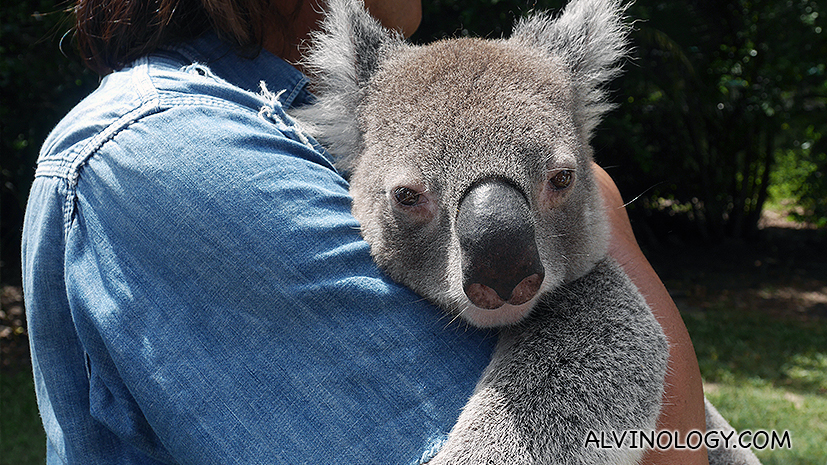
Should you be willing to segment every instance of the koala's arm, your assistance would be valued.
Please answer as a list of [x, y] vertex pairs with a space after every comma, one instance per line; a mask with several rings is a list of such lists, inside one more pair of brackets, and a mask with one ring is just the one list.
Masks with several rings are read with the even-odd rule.
[[[691, 340], [677, 308], [666, 289], [638, 246], [621, 196], [616, 185], [608, 174], [597, 165], [593, 164], [594, 173], [602, 195], [611, 227], [611, 237], [609, 255], [617, 261], [641, 292], [664, 331], [670, 344], [669, 367], [665, 380], [665, 389], [658, 429], [682, 431], [683, 435], [692, 430], [705, 430], [704, 401], [702, 383], [697, 360]], [[706, 465], [708, 461], [705, 449], [695, 451], [670, 449], [650, 451], [644, 456], [643, 464], [673, 464]]]

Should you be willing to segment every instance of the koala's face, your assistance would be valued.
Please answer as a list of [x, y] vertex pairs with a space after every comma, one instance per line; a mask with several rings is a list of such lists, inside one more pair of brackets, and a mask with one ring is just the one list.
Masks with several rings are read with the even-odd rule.
[[409, 47], [399, 34], [384, 28], [366, 12], [361, 0], [327, 0], [329, 11], [304, 63], [313, 74], [318, 98], [317, 103], [295, 111], [297, 118], [337, 159], [337, 165], [350, 173], [353, 210], [377, 263], [393, 277], [449, 311], [480, 327], [517, 323], [529, 313], [541, 294], [584, 274], [606, 254], [607, 228], [591, 169], [590, 134], [609, 107], [601, 87], [619, 72], [618, 61], [625, 55], [628, 29], [624, 24], [624, 3], [619, 0], [572, 0], [557, 18], [541, 12], [518, 21], [510, 39], [495, 41], [464, 39], [438, 42], [426, 47]]
[[395, 279], [476, 326], [488, 327], [514, 323], [526, 317], [541, 294], [585, 273], [606, 253], [606, 229], [600, 200], [591, 171], [591, 149], [577, 121], [570, 72], [560, 62], [518, 42], [462, 39], [438, 42], [426, 47], [404, 47], [384, 62], [365, 89], [356, 117], [362, 137], [362, 149], [351, 171], [352, 208], [377, 263]]

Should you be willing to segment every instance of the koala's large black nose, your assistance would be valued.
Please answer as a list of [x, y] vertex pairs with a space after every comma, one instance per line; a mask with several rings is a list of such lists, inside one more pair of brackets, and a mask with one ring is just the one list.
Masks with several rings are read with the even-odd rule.
[[468, 190], [460, 201], [457, 219], [457, 230], [460, 243], [464, 291], [470, 300], [479, 307], [492, 309], [500, 307], [506, 302], [517, 305], [527, 302], [537, 293], [544, 278], [544, 271], [536, 245], [532, 216], [526, 198], [516, 187], [504, 181], [492, 179], [474, 185]]

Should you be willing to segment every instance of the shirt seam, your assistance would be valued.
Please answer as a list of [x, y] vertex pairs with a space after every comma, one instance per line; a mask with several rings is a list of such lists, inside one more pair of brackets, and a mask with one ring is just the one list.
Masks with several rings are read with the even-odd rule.
[[[66, 189], [64, 199], [64, 237], [68, 237], [74, 216], [77, 196], [77, 186], [82, 169], [89, 159], [95, 155], [105, 143], [111, 140], [131, 125], [149, 116], [178, 107], [206, 107], [242, 111], [258, 117], [260, 110], [229, 102], [221, 98], [209, 96], [201, 96], [195, 97], [186, 95], [174, 96], [160, 94], [151, 98], [118, 118], [92, 137], [78, 148], [72, 149], [64, 155], [54, 155], [42, 157], [38, 162], [35, 177], [56, 177], [64, 180]], [[275, 129], [281, 132], [285, 129], [275, 125]]]
[[[88, 159], [103, 145], [132, 124], [137, 122], [146, 117], [178, 107], [207, 107], [220, 109], [241, 111], [254, 115], [259, 115], [261, 110], [229, 102], [218, 97], [204, 96], [195, 97], [189, 96], [165, 96], [161, 95], [145, 102], [125, 113], [89, 139], [78, 148], [70, 149], [68, 153], [64, 151], [41, 156], [38, 161], [35, 177], [58, 177], [66, 179], [72, 186], [76, 184], [79, 170]], [[277, 119], [282, 122], [282, 118]]]

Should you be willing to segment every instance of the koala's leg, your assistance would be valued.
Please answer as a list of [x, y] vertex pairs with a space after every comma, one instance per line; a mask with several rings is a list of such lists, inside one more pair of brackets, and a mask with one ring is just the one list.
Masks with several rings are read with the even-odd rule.
[[607, 258], [586, 276], [545, 296], [531, 317], [519, 325], [504, 329], [492, 360], [441, 451], [429, 464], [636, 464], [644, 452], [643, 447], [634, 447], [628, 435], [621, 447], [601, 447], [597, 442], [601, 436], [617, 438], [625, 432], [654, 431], [659, 413], [669, 350], [664, 334], [641, 295], [616, 263]]
[[[708, 457], [710, 465], [761, 465], [758, 459], [750, 449], [725, 447], [722, 441], [717, 449], [708, 449]], [[734, 433], [733, 437], [737, 436], [735, 429], [728, 423], [711, 403], [705, 398], [705, 406], [706, 426], [707, 432], [714, 431], [720, 431], [727, 434]]]

